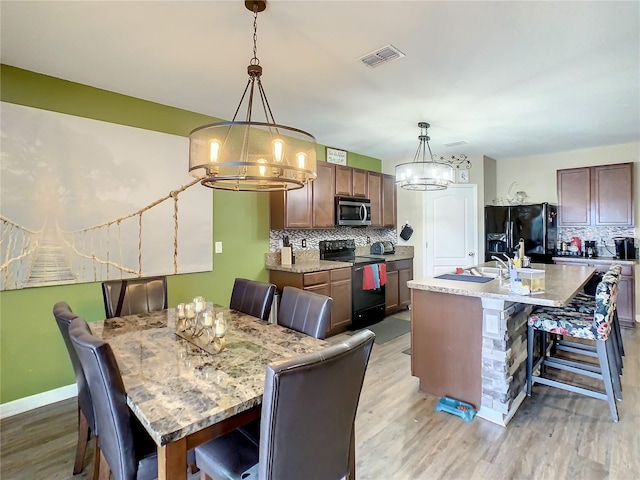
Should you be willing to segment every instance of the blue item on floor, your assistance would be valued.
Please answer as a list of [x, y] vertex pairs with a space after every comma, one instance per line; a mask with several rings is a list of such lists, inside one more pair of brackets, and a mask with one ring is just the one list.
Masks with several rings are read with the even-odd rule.
[[493, 277], [477, 276], [460, 274], [445, 274], [434, 277], [438, 279], [454, 280], [471, 282], [478, 283], [485, 283], [490, 281], [494, 279]]
[[472, 421], [477, 412], [470, 404], [448, 397], [440, 398], [435, 407], [435, 411], [444, 411], [461, 417], [464, 421], [468, 422]]

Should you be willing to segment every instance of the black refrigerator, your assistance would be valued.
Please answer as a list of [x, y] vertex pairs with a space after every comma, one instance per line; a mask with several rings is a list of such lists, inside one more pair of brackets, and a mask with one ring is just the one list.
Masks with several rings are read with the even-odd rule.
[[491, 256], [505, 253], [512, 258], [520, 240], [524, 238], [525, 246], [525, 254], [530, 257], [532, 262], [543, 263], [553, 263], [552, 258], [556, 253], [557, 231], [556, 221], [557, 207], [548, 203], [511, 206], [485, 206], [485, 233], [486, 237], [485, 250], [485, 261], [491, 260]]

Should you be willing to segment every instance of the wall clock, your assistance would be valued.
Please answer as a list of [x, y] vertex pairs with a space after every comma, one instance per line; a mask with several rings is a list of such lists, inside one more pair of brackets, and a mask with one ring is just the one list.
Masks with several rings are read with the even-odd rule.
[[461, 183], [468, 183], [469, 181], [469, 170], [467, 169], [459, 169], [458, 172], [458, 182]]

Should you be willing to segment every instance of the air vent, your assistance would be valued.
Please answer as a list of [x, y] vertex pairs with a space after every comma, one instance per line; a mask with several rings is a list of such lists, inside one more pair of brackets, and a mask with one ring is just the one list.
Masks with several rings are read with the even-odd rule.
[[444, 143], [444, 146], [451, 147], [463, 145], [465, 145], [468, 143], [465, 141], [456, 141], [454, 142], [448, 143]]
[[364, 56], [359, 59], [363, 64], [371, 68], [374, 68], [384, 63], [400, 58], [405, 57], [405, 54], [400, 51], [392, 45], [388, 45], [381, 48]]

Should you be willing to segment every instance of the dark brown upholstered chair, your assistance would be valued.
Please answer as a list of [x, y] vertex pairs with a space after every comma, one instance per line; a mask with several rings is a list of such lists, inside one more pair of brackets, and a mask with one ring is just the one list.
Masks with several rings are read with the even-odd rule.
[[375, 335], [370, 330], [361, 330], [341, 343], [332, 345], [320, 351], [273, 363], [267, 366], [261, 417], [261, 432], [259, 446], [238, 430], [196, 448], [196, 461], [203, 474], [202, 478], [280, 480], [297, 479], [339, 479], [348, 476], [350, 445], [357, 408], [365, 374]]
[[[94, 416], [92, 400], [82, 367], [69, 336], [69, 326], [73, 319], [77, 317], [66, 302], [57, 302], [53, 308], [53, 312], [55, 319], [64, 341], [74, 370], [78, 392], [77, 398], [78, 404], [78, 439], [76, 449], [76, 453], [73, 470], [73, 476], [82, 472], [84, 468], [84, 461], [87, 445], [90, 439], [90, 433], [97, 437], [97, 431]], [[92, 478], [96, 480], [97, 478], [99, 459], [99, 452], [96, 439], [94, 447], [94, 465]]]
[[276, 289], [275, 285], [236, 277], [231, 295], [230, 308], [264, 320], [269, 318], [271, 308]]
[[168, 303], [167, 296], [167, 282], [166, 277], [151, 277], [147, 278], [141, 278], [107, 281], [103, 282], [102, 286], [106, 318], [118, 317], [128, 315], [162, 310], [167, 308]]
[[293, 287], [286, 286], [283, 290], [279, 304], [277, 322], [278, 324], [301, 332], [319, 339], [324, 339], [330, 323], [332, 299], [329, 297]]
[[[93, 336], [85, 320], [77, 316], [72, 320], [69, 330], [69, 335], [83, 369], [92, 398], [96, 423], [100, 433], [98, 442], [101, 453], [100, 478], [109, 478], [109, 469], [115, 480], [149, 480], [157, 478], [157, 466], [156, 445], [129, 409], [126, 398], [126, 393], [118, 365], [110, 345], [101, 339]], [[193, 451], [189, 462], [193, 461]]]

